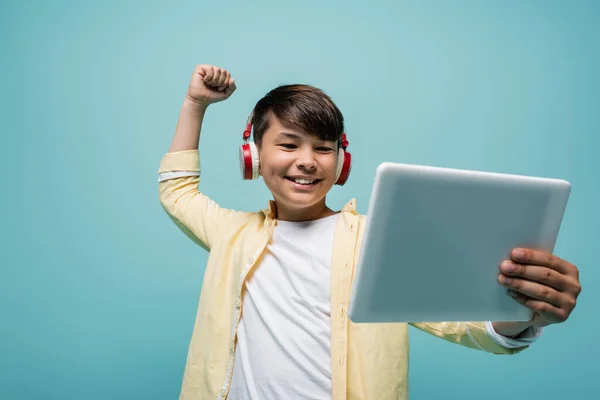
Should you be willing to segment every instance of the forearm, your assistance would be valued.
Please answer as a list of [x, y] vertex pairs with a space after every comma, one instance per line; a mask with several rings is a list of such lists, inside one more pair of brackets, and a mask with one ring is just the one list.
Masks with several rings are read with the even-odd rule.
[[181, 108], [174, 136], [168, 152], [174, 152], [188, 150], [194, 150], [198, 149], [202, 124], [207, 107], [207, 106], [199, 104], [186, 97]]

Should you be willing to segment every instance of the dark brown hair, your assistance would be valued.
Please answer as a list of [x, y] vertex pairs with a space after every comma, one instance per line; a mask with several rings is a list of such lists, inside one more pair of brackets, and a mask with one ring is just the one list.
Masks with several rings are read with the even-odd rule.
[[261, 99], [257, 103], [254, 109], [252, 121], [253, 127], [254, 142], [260, 147], [264, 133], [268, 129], [271, 115], [275, 116], [280, 120], [306, 132], [315, 135], [322, 140], [331, 141], [339, 141], [344, 130], [344, 122], [342, 114], [331, 98], [320, 89], [309, 85], [294, 84], [280, 86], [270, 91]]

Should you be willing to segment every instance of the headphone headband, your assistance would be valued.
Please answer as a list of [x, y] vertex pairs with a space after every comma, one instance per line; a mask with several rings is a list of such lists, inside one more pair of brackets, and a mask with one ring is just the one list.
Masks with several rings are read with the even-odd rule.
[[243, 133], [243, 138], [246, 143], [249, 139], [251, 135], [252, 129], [252, 125], [253, 111], [247, 119], [246, 128]]

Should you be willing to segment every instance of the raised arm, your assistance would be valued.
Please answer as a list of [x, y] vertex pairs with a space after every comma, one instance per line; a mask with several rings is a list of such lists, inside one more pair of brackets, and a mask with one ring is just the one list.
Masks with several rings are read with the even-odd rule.
[[209, 105], [229, 98], [236, 88], [234, 80], [226, 70], [208, 65], [198, 65], [193, 72], [183, 104], [181, 108], [174, 136], [168, 153], [163, 156], [159, 169], [159, 201], [169, 216], [182, 231], [196, 243], [209, 250], [218, 238], [222, 228], [231, 222], [237, 213], [221, 207], [198, 190], [200, 179], [200, 165], [199, 142], [203, 119]]

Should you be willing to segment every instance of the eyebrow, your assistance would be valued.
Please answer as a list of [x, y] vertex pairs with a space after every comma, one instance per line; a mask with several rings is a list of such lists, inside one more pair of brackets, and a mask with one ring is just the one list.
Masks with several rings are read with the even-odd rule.
[[283, 131], [285, 132], [280, 132], [279, 137], [283, 136], [286, 137], [293, 139], [301, 139], [301, 136], [295, 133], [287, 132]]
[[[299, 134], [290, 132], [282, 131], [281, 133], [280, 131], [278, 138], [285, 137], [290, 138], [288, 139], [302, 140], [304, 136]], [[329, 142], [326, 140], [318, 139], [317, 142], [323, 144]]]

